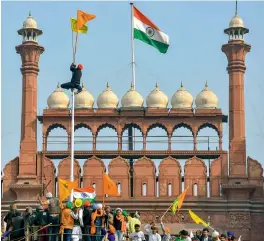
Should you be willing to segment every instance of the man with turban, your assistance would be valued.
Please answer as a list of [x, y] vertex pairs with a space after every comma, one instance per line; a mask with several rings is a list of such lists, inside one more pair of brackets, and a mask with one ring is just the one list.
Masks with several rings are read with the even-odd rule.
[[85, 202], [84, 200], [84, 204], [83, 207], [84, 205], [83, 216], [83, 226], [84, 224], [83, 230], [82, 230], [85, 235], [83, 235], [83, 241], [91, 241], [90, 232], [91, 219], [91, 215], [90, 202], [86, 200]]
[[136, 212], [133, 217], [133, 219], [132, 217], [129, 221], [129, 233], [134, 233], [135, 231], [135, 226], [136, 224], [140, 226], [141, 226], [140, 217], [139, 213], [136, 211]]

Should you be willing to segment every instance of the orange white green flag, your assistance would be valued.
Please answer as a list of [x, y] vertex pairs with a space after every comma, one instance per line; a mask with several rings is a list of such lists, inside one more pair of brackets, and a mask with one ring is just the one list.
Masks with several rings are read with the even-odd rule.
[[152, 46], [162, 53], [166, 53], [168, 49], [169, 45], [169, 36], [167, 35], [163, 32], [148, 18], [135, 7], [133, 5], [133, 16], [134, 36], [135, 39], [138, 39]]

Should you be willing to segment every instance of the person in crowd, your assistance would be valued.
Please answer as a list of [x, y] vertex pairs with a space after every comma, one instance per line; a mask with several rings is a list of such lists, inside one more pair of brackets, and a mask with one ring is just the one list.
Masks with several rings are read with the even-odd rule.
[[188, 241], [192, 241], [190, 237], [189, 238], [189, 234], [188, 231], [184, 230], [180, 231], [180, 237], [181, 239], [179, 240]]
[[154, 222], [150, 223], [152, 224], [147, 224], [144, 229], [145, 229], [145, 230], [148, 235], [148, 240], [151, 241], [161, 241], [161, 237], [159, 233], [158, 232], [157, 227], [156, 227]]
[[38, 226], [36, 230], [41, 229], [38, 233], [40, 241], [49, 241], [48, 227], [44, 227], [48, 225], [49, 221], [48, 209], [44, 210], [43, 206], [41, 206], [41, 205], [37, 207], [36, 212], [35, 225]]
[[212, 232], [212, 241], [220, 241], [219, 236], [220, 236], [218, 232], [215, 230]]
[[230, 241], [231, 241], [231, 237], [234, 236], [234, 232], [230, 231], [228, 231], [227, 234], [227, 240]]
[[96, 204], [98, 205], [93, 205], [93, 210], [91, 214], [91, 230], [90, 232], [92, 236], [91, 235], [91, 240], [94, 241], [102, 241], [103, 238], [101, 233], [101, 229], [103, 225], [103, 220], [104, 212], [102, 208], [102, 204]]
[[51, 235], [50, 240], [51, 241], [57, 241], [57, 236], [59, 235], [53, 235], [59, 233], [60, 225], [60, 202], [58, 198], [57, 197], [53, 197], [52, 193], [48, 192], [46, 195], [48, 207], [49, 217], [49, 223], [51, 223], [51, 227], [50, 225], [47, 232]]
[[162, 241], [170, 241], [171, 237], [170, 232], [170, 230], [167, 226], [166, 229], [162, 221], [162, 217], [160, 221], [161, 221], [161, 229], [163, 233]]
[[121, 208], [117, 208], [116, 211], [116, 215], [114, 215], [114, 227], [116, 231], [115, 236], [116, 234], [115, 239], [117, 241], [122, 241], [124, 233], [126, 232], [126, 222], [125, 217], [122, 213], [122, 209]]
[[144, 233], [140, 230], [140, 226], [139, 224], [135, 224], [134, 229], [135, 231], [131, 233], [130, 232], [129, 238], [133, 239], [131, 240], [134, 241], [145, 241], [145, 237]]
[[198, 238], [199, 241], [202, 235], [202, 231], [201, 230], [197, 230], [195, 233], [194, 237], [197, 238]]
[[74, 205], [73, 212], [75, 213], [74, 224], [72, 231], [72, 241], [80, 241], [78, 240], [82, 239], [82, 234], [81, 227], [83, 227], [83, 209], [81, 208], [82, 204], [82, 200], [78, 198], [78, 199], [75, 200]]
[[236, 237], [234, 236], [232, 236], [231, 239], [231, 241], [236, 241]]
[[106, 206], [105, 209], [105, 226], [108, 231], [110, 229], [110, 225], [112, 225], [113, 227], [114, 223], [114, 219], [113, 215], [111, 211], [111, 207], [110, 206]]
[[135, 226], [136, 224], [140, 226], [141, 226], [140, 217], [139, 213], [138, 212], [137, 210], [136, 213], [132, 216], [134, 217], [130, 219], [129, 222], [129, 233], [131, 233], [135, 232]]
[[68, 82], [61, 85], [61, 88], [66, 89], [74, 89], [74, 88], [78, 90], [77, 94], [81, 92], [82, 90], [82, 86], [81, 88], [80, 83], [82, 75], [82, 71], [83, 67], [82, 64], [79, 64], [76, 69], [76, 64], [74, 63], [72, 63], [70, 67], [71, 72], [72, 70], [72, 75], [71, 82]]
[[67, 202], [66, 204], [66, 208], [63, 209], [61, 215], [61, 227], [60, 232], [63, 232], [63, 240], [66, 241], [71, 241], [72, 235], [72, 231], [74, 224], [74, 220], [78, 218], [74, 213], [72, 210], [73, 206], [71, 202]]
[[212, 240], [209, 236], [209, 229], [208, 228], [204, 228], [202, 232], [202, 236], [200, 237], [200, 241], [212, 241]]
[[84, 234], [83, 237], [83, 241], [91, 241], [90, 234], [91, 217], [90, 201], [86, 200], [83, 205], [84, 206], [83, 213], [83, 226], [82, 233]]
[[15, 203], [11, 204], [10, 203], [9, 209], [10, 209], [6, 216], [5, 215], [4, 222], [6, 222], [7, 226], [6, 224], [6, 233], [9, 229], [11, 224], [11, 221], [13, 217], [14, 213], [16, 213], [17, 209], [17, 207]]
[[10, 240], [16, 240], [24, 237], [24, 220], [21, 214], [21, 213], [16, 210], [15, 210], [12, 217], [10, 224], [9, 230], [10, 236]]
[[227, 235], [225, 234], [221, 234], [219, 238], [220, 238], [220, 241], [226, 241], [227, 237]]
[[109, 230], [107, 232], [107, 237], [108, 241], [115, 241], [115, 229], [113, 225], [109, 225]]
[[[33, 215], [33, 211], [31, 207], [27, 207], [24, 213], [23, 214], [24, 223], [25, 235], [27, 237], [29, 237], [32, 232], [33, 232], [32, 227], [34, 224], [36, 216], [35, 213]], [[29, 238], [26, 239], [29, 240]]]

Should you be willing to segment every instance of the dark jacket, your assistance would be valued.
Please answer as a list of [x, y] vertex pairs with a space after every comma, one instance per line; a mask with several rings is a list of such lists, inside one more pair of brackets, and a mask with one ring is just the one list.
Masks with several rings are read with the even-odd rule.
[[35, 225], [40, 226], [44, 226], [48, 224], [49, 222], [49, 216], [47, 211], [40, 211], [36, 212], [36, 218]]
[[[204, 241], [204, 237], [202, 235], [199, 240], [202, 241]], [[208, 241], [212, 241], [212, 238], [210, 237], [208, 237]]]
[[11, 240], [16, 238], [23, 237], [24, 235], [24, 221], [22, 216], [15, 216], [17, 217], [13, 217], [11, 223], [12, 230], [11, 233]]
[[70, 67], [70, 69], [73, 73], [72, 72], [72, 77], [71, 82], [77, 85], [80, 85], [80, 81], [82, 76], [82, 71], [79, 69], [75, 67], [77, 66], [72, 64]]
[[49, 214], [60, 214], [60, 202], [58, 198], [54, 197], [53, 196], [50, 200], [49, 198], [49, 203], [48, 208]]
[[90, 226], [91, 224], [91, 211], [90, 209], [85, 207], [83, 211], [83, 222], [84, 226]]

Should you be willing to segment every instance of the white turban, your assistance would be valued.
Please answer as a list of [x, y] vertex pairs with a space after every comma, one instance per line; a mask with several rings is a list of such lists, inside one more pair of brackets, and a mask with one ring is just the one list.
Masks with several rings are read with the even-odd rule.
[[102, 204], [97, 204], [96, 207], [98, 209], [102, 209], [103, 205], [102, 207]]
[[116, 211], [120, 210], [121, 212], [124, 211], [120, 208], [116, 208]]
[[212, 233], [212, 237], [219, 237], [219, 234], [215, 229]]
[[46, 192], [46, 198], [52, 198], [52, 193], [48, 192], [47, 194]]

